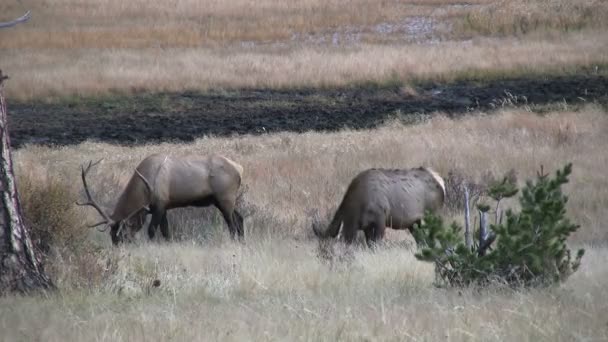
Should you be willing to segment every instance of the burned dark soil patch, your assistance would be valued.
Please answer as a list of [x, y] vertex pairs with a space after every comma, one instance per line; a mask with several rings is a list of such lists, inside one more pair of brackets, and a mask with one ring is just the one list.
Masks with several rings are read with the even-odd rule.
[[608, 77], [603, 75], [582, 75], [553, 77], [508, 79], [481, 82], [463, 81], [446, 84], [429, 83], [416, 85], [406, 90], [400, 85], [364, 85], [326, 89], [294, 89], [284, 90], [250, 89], [196, 93], [192, 92], [111, 96], [106, 98], [61, 100], [54, 103], [29, 102], [8, 104], [12, 143], [15, 148], [27, 143], [62, 145], [79, 143], [87, 139], [122, 144], [134, 144], [167, 141], [189, 141], [205, 135], [225, 136], [235, 134], [253, 134], [284, 131], [302, 132], [310, 130], [327, 131], [340, 129], [345, 127], [358, 129], [373, 128], [399, 112], [402, 117], [415, 113], [430, 113], [440, 111], [452, 116], [462, 115], [473, 110], [488, 110], [505, 105], [542, 106], [553, 103], [565, 103], [572, 105], [593, 101], [608, 105]]

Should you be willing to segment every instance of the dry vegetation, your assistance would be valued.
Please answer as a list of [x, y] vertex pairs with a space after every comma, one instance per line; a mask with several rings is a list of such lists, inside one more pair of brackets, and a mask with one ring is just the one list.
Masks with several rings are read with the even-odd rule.
[[398, 80], [409, 81], [428, 78], [448, 80], [465, 75], [492, 73], [499, 73], [512, 75], [548, 72], [567, 72], [577, 66], [590, 66], [608, 64], [608, 34], [594, 35], [575, 33], [555, 42], [549, 41], [508, 39], [500, 41], [484, 39], [466, 44], [451, 42], [430, 46], [362, 46], [356, 49], [323, 50], [304, 48], [281, 53], [273, 53], [257, 50], [240, 53], [235, 50], [214, 50], [200, 49], [98, 50], [76, 51], [50, 50], [41, 55], [25, 54], [15, 49], [8, 51], [3, 66], [12, 77], [7, 93], [13, 100], [70, 94], [105, 94], [112, 91], [178, 91], [186, 89], [206, 89], [220, 87], [287, 87], [297, 85], [318, 86], [344, 85], [354, 82]]
[[[56, 253], [51, 267], [62, 292], [49, 298], [1, 298], [0, 307], [13, 309], [0, 311], [0, 326], [5, 340], [134, 340], [165, 339], [190, 340], [204, 338], [215, 340], [379, 340], [540, 340], [553, 341], [608, 338], [606, 293], [606, 228], [607, 180], [602, 171], [607, 167], [608, 115], [604, 110], [590, 106], [578, 112], [554, 112], [545, 117], [514, 109], [491, 115], [480, 114], [458, 120], [437, 116], [408, 127], [394, 121], [374, 131], [344, 131], [336, 133], [281, 134], [255, 137], [207, 138], [185, 145], [164, 144], [131, 148], [95, 143], [59, 148], [27, 147], [14, 153], [20, 184], [27, 183], [26, 192], [51, 182], [60, 182], [70, 195], [66, 198], [49, 198], [48, 206], [61, 206], [82, 196], [78, 175], [79, 162], [105, 157], [97, 172], [90, 175], [93, 189], [110, 206], [135, 165], [148, 153], [163, 151], [177, 154], [221, 152], [244, 164], [247, 191], [243, 207], [254, 211], [247, 221], [247, 243], [243, 246], [228, 241], [226, 229], [209, 218], [209, 210], [178, 210], [169, 217], [176, 230], [212, 231], [216, 234], [169, 244], [148, 243], [117, 249], [90, 246], [77, 253]], [[311, 239], [307, 211], [314, 208], [324, 210], [335, 207], [352, 175], [368, 166], [407, 167], [423, 164], [434, 167], [444, 175], [454, 169], [477, 180], [489, 172], [500, 175], [514, 167], [521, 182], [532, 177], [540, 164], [553, 171], [569, 160], [575, 165], [568, 191], [570, 216], [583, 226], [569, 242], [588, 248], [581, 270], [571, 277], [563, 287], [546, 291], [513, 292], [498, 287], [479, 293], [472, 289], [457, 291], [432, 289], [433, 274], [431, 265], [416, 261], [410, 248], [398, 241], [409, 240], [406, 232], [388, 232], [391, 244], [379, 252], [357, 251], [350, 262], [328, 264], [317, 257], [316, 243]], [[58, 229], [82, 235], [83, 218], [90, 222], [96, 219], [94, 211], [74, 206], [76, 220]], [[109, 246], [107, 234], [90, 234], [97, 245]], [[26, 216], [35, 215], [35, 210], [27, 209]], [[35, 195], [26, 193], [29, 203]], [[151, 285], [158, 279], [160, 287]]]
[[[606, 319], [608, 315], [606, 282], [608, 274], [605, 264], [608, 253], [605, 248], [588, 248], [585, 263], [563, 288], [553, 290], [512, 292], [506, 289], [447, 291], [430, 288], [433, 273], [428, 264], [421, 264], [410, 254], [398, 249], [385, 250], [376, 254], [358, 253], [352, 263], [331, 269], [318, 261], [306, 246], [292, 242], [272, 243], [257, 241], [243, 247], [231, 244], [198, 246], [178, 245], [140, 247], [118, 252], [118, 271], [109, 278], [108, 285], [89, 290], [69, 291], [48, 299], [37, 297], [0, 299], [0, 327], [3, 341], [43, 340], [48, 341], [192, 341], [197, 340], [220, 341], [435, 341], [439, 340], [462, 341], [602, 341], [608, 338]], [[161, 287], [151, 287], [152, 279], [160, 279]]]
[[[21, 14], [25, 8], [32, 8], [35, 17], [27, 24], [0, 33], [3, 70], [12, 77], [12, 86], [7, 91], [13, 100], [72, 94], [96, 94], [114, 91], [207, 89], [211, 87], [274, 87], [339, 85], [357, 81], [384, 81], [388, 79], [451, 78], [473, 72], [479, 74], [498, 71], [504, 73], [563, 72], [575, 67], [605, 67], [608, 55], [605, 28], [608, 16], [608, 3], [598, 0], [582, 0], [573, 4], [564, 0], [547, 0], [535, 2], [475, 0], [466, 5], [454, 0], [389, 1], [375, 2], [359, 0], [307, 1], [205, 1], [183, 0], [174, 2], [124, 1], [113, 0], [97, 1], [4, 1], [0, 6], [0, 14], [9, 16]], [[533, 33], [516, 39], [483, 36], [495, 33], [522, 33]]]
[[[129, 147], [90, 142], [68, 147], [28, 146], [13, 152], [26, 219], [49, 258], [49, 270], [61, 291], [48, 297], [0, 297], [0, 332], [3, 341], [138, 340], [408, 340], [559, 341], [608, 339], [607, 241], [608, 169], [608, 112], [593, 105], [571, 112], [565, 103], [564, 109], [541, 116], [522, 109], [504, 109], [495, 114], [475, 113], [456, 121], [439, 114], [418, 117], [413, 126], [390, 121], [378, 130], [204, 138], [190, 144], [165, 144]], [[11, 101], [76, 94], [102, 94], [110, 92], [203, 89], [222, 87], [277, 87], [342, 85], [354, 82], [432, 79], [448, 80], [464, 76], [494, 74], [569, 73], [580, 67], [608, 66], [608, 2], [598, 0], [468, 1], [469, 5], [453, 0], [379, 1], [348, 0], [258, 1], [180, 0], [176, 1], [60, 0], [24, 0], [0, 2], [0, 20], [18, 15], [31, 8], [34, 17], [26, 24], [0, 33], [1, 69], [12, 77], [6, 92]], [[408, 232], [387, 231], [387, 247], [375, 252], [356, 250], [351, 260], [328, 262], [322, 259], [310, 229], [310, 212], [318, 208], [323, 216], [332, 213], [351, 178], [364, 168], [430, 166], [445, 176], [451, 171], [477, 182], [515, 169], [520, 184], [533, 177], [540, 164], [552, 171], [571, 161], [574, 165], [571, 181], [565, 189], [569, 196], [568, 213], [581, 227], [568, 243], [587, 248], [581, 268], [563, 286], [544, 291], [528, 290], [516, 292], [503, 288], [450, 290], [433, 289], [433, 265], [415, 260]], [[196, 153], [220, 152], [244, 165], [246, 191], [240, 205], [246, 217], [246, 245], [232, 243], [216, 209], [178, 209], [168, 214], [177, 242], [159, 244], [142, 239], [135, 245], [112, 249], [108, 234], [84, 228], [84, 223], [96, 221], [95, 211], [73, 205], [82, 196], [78, 166], [86, 161], [105, 158], [90, 176], [91, 185], [100, 201], [110, 208], [135, 167], [149, 152]], [[461, 214], [445, 211], [443, 215], [461, 220]]]
[[[11, 39], [0, 43], [1, 48], [122, 48], [215, 46], [244, 41], [264, 42], [291, 39], [294, 34], [321, 32], [329, 29], [348, 26], [369, 26], [380, 23], [398, 21], [409, 16], [424, 15], [429, 16], [435, 14], [437, 6], [449, 6], [461, 2], [455, 0], [405, 2], [353, 0], [314, 0], [278, 2], [270, 0], [256, 1], [246, 0], [228, 1], [206, 0], [180, 0], [171, 2], [138, 0], [132, 1], [109, 0], [95, 1], [88, 0], [32, 1], [25, 0], [20, 4], [16, 1], [0, 5], [3, 13], [17, 13], [24, 8], [31, 8], [38, 15], [31, 25], [11, 35]], [[439, 11], [438, 19], [463, 12], [460, 6], [451, 6], [449, 11]], [[473, 3], [488, 3], [483, 0], [478, 0]]]
[[500, 0], [493, 2], [487, 6], [477, 8], [467, 13], [464, 20], [460, 22], [458, 26], [461, 31], [472, 33], [511, 35], [516, 34], [524, 34], [537, 31], [547, 31], [551, 30], [568, 31], [589, 27], [599, 28], [605, 26], [608, 15], [608, 6], [604, 0], [582, 0], [576, 1], [554, 0], [539, 0], [535, 1], [517, 0]]
[[[473, 114], [469, 117], [457, 120], [448, 119], [438, 114], [420, 124], [405, 127], [395, 121], [375, 131], [345, 131], [329, 134], [311, 132], [299, 135], [286, 133], [258, 136], [245, 136], [225, 138], [202, 138], [191, 144], [164, 144], [139, 147], [127, 147], [89, 142], [73, 147], [51, 148], [32, 145], [18, 150], [16, 165], [23, 176], [48, 173], [57, 176], [64, 184], [69, 185], [72, 196], [76, 197], [81, 189], [79, 177], [80, 163], [105, 158], [90, 177], [91, 187], [99, 190], [106, 204], [111, 205], [131, 175], [134, 167], [149, 153], [162, 152], [174, 154], [219, 152], [241, 163], [245, 167], [244, 183], [247, 187], [246, 201], [257, 210], [256, 216], [272, 217], [273, 227], [262, 227], [275, 235], [304, 238], [309, 235], [305, 213], [314, 208], [322, 209], [337, 205], [349, 180], [364, 167], [410, 167], [418, 165], [429, 165], [445, 176], [453, 169], [477, 182], [490, 173], [498, 177], [514, 168], [520, 184], [534, 176], [541, 163], [548, 171], [560, 168], [568, 161], [574, 162], [574, 173], [567, 189], [570, 195], [570, 209], [573, 217], [585, 227], [574, 236], [575, 241], [588, 243], [608, 240], [608, 234], [602, 225], [608, 218], [604, 209], [608, 196], [604, 186], [607, 181], [602, 171], [608, 166], [608, 160], [603, 152], [608, 142], [608, 118], [603, 110], [591, 106], [580, 112], [552, 112], [545, 117], [522, 110], [508, 110], [498, 115]], [[94, 221], [97, 213], [90, 209], [89, 221]]]

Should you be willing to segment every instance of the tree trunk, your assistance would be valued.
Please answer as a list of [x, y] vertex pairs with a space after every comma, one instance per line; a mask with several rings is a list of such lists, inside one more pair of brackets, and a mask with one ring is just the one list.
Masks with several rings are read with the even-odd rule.
[[3, 92], [3, 81], [9, 77], [3, 76], [0, 69], [0, 295], [12, 292], [26, 293], [34, 290], [55, 288], [53, 284], [45, 274], [42, 263], [37, 257], [27, 228], [23, 222], [20, 203], [15, 180], [11, 155], [6, 105]]
[[478, 255], [483, 256], [485, 255], [488, 248], [489, 248], [496, 238], [496, 235], [492, 232], [488, 232], [487, 223], [487, 212], [483, 211], [480, 211], [480, 223], [479, 238]]
[[466, 184], [462, 187], [464, 187], [465, 205], [465, 242], [466, 246], [470, 251], [472, 244], [472, 240], [470, 228], [470, 208], [469, 203], [470, 199], [469, 192], [467, 184]]

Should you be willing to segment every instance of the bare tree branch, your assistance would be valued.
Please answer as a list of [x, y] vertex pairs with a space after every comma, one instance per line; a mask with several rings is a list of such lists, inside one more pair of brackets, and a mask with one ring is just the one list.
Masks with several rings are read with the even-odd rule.
[[0, 28], [6, 28], [14, 26], [20, 23], [25, 22], [31, 18], [31, 12], [28, 10], [24, 15], [11, 21], [5, 22], [0, 22]]
[[472, 245], [471, 233], [470, 228], [470, 212], [469, 203], [470, 199], [468, 187], [466, 183], [463, 186], [464, 190], [465, 202], [465, 240], [466, 246], [469, 250], [470, 249]]
[[493, 231], [488, 231], [487, 225], [487, 221], [486, 212], [480, 211], [480, 225], [479, 236], [478, 255], [483, 257], [486, 253], [487, 249], [491, 247], [492, 243], [496, 240], [496, 235]]
[[486, 253], [487, 249], [491, 247], [492, 243], [494, 242], [496, 238], [496, 234], [492, 232], [490, 232], [487, 238], [480, 242], [480, 245], [478, 249], [478, 255], [483, 257]]

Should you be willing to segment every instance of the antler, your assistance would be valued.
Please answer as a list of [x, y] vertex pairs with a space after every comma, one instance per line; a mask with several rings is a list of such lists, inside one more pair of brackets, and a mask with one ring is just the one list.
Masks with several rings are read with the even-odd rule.
[[[140, 177], [146, 186], [148, 191], [148, 195], [149, 199], [151, 198], [152, 194], [152, 189], [148, 181], [139, 171], [140, 170], [135, 169], [136, 174]], [[149, 207], [145, 205], [142, 207], [148, 212], [150, 211]], [[134, 215], [134, 213], [130, 215], [129, 218]]]
[[[101, 207], [93, 198], [90, 192], [86, 178], [86, 176], [92, 167], [100, 163], [103, 159], [103, 158], [95, 162], [89, 161], [88, 165], [85, 169], [81, 164], [81, 170], [82, 180], [87, 200], [86, 202], [76, 202], [77, 205], [82, 206], [91, 206], [96, 209], [99, 214], [103, 217], [103, 220], [97, 223], [87, 226], [91, 228], [103, 225], [107, 226], [99, 231], [105, 231], [107, 227], [115, 224], [116, 223]], [[148, 205], [142, 205], [141, 207], [133, 211], [125, 218], [120, 221], [128, 221], [143, 209], [147, 212], [151, 212]], [[150, 184], [146, 178], [136, 169], [135, 172], [142, 180], [147, 188], [150, 197], [152, 194], [152, 189]], [[122, 225], [121, 224], [116, 234], [119, 234], [122, 229]]]
[[30, 11], [28, 10], [24, 15], [18, 18], [11, 21], [5, 22], [0, 22], [0, 28], [5, 28], [14, 26], [19, 23], [24, 22], [30, 19], [31, 15]]
[[[147, 189], [148, 193], [148, 199], [150, 203], [152, 202], [152, 198], [154, 195], [153, 190], [152, 192], [152, 187], [149, 182], [143, 174], [142, 174], [136, 167], [135, 172], [137, 175], [144, 183]], [[163, 164], [167, 161], [168, 157], [166, 155], [165, 158], [162, 163], [158, 166], [156, 173], [154, 177], [154, 182], [156, 182], [156, 178], [157, 178]], [[141, 207], [146, 210], [147, 212], [151, 212], [149, 206], [145, 205]], [[129, 216], [130, 218], [133, 214]]]
[[[150, 212], [150, 209], [148, 205], [142, 205], [141, 207], [135, 210], [128, 215], [124, 220], [124, 221], [128, 221], [134, 216], [140, 212], [143, 208], [146, 212]], [[146, 186], [148, 190], [149, 196], [151, 196], [152, 192], [151, 187], [149, 183], [145, 177], [144, 177], [136, 167], [135, 172], [142, 180]], [[120, 225], [118, 230], [117, 233], [118, 235], [122, 231], [123, 227], [124, 226]]]
[[82, 180], [87, 198], [87, 202], [76, 202], [77, 205], [82, 206], [91, 206], [97, 210], [100, 215], [104, 218], [104, 220], [92, 225], [88, 225], [89, 228], [96, 227], [103, 224], [107, 226], [114, 224], [114, 222], [92, 197], [86, 180], [86, 176], [92, 167], [100, 163], [103, 158], [93, 164], [91, 160], [86, 168], [86, 169], [81, 165], [81, 171]]

